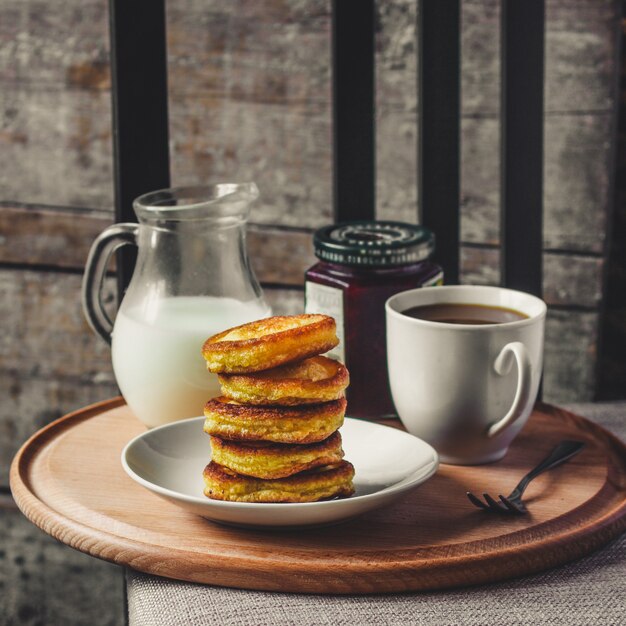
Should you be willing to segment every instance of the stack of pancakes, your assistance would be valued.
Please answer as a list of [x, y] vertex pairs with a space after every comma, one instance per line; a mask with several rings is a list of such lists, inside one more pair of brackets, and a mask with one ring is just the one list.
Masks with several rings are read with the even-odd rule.
[[268, 318], [233, 328], [209, 338], [202, 349], [209, 371], [217, 373], [223, 395], [209, 401], [205, 407], [205, 430], [211, 437], [212, 460], [204, 471], [205, 495], [213, 499], [247, 502], [308, 502], [353, 494], [354, 467], [343, 459], [342, 441], [338, 428], [342, 425], [346, 406], [344, 393], [349, 381], [348, 371], [341, 363], [320, 355], [338, 345], [335, 322], [330, 316], [308, 314]]

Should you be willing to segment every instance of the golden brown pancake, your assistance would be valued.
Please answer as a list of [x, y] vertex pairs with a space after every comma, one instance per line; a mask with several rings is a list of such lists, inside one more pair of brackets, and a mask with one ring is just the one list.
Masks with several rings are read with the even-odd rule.
[[354, 493], [353, 481], [354, 469], [350, 462], [344, 461], [300, 473], [284, 478], [269, 480], [240, 475], [211, 461], [206, 467], [203, 473], [205, 484], [204, 494], [211, 499], [244, 502], [268, 503], [297, 502], [312, 502], [335, 497], [346, 497]]
[[202, 353], [207, 362], [207, 368], [213, 373], [244, 373], [260, 371], [276, 367], [285, 363], [295, 361], [327, 352], [338, 344], [335, 320], [331, 317], [315, 314], [305, 314], [292, 316], [276, 316], [256, 321], [226, 330], [207, 339], [202, 348]]
[[344, 398], [320, 404], [282, 407], [243, 405], [223, 397], [211, 399], [204, 407], [205, 421], [204, 428], [205, 432], [228, 440], [241, 441], [268, 441], [280, 443], [297, 443], [302, 444], [322, 441], [327, 438], [343, 424], [346, 402]]
[[223, 395], [238, 402], [259, 405], [279, 405], [284, 406], [325, 402], [341, 398], [349, 382], [348, 372], [344, 365], [332, 359], [321, 356], [315, 356], [293, 363], [289, 363], [269, 370], [246, 374], [219, 374], [219, 378]]
[[254, 442], [244, 443], [225, 440], [211, 435], [212, 460], [216, 463], [237, 473], [243, 475], [267, 479], [283, 478], [307, 470], [339, 462], [344, 457], [340, 432], [336, 432], [328, 438], [320, 442], [311, 444], [286, 444], [263, 442]]

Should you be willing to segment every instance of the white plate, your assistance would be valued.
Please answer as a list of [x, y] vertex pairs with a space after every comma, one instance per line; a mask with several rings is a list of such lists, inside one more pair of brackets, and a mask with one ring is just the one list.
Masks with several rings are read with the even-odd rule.
[[212, 500], [203, 495], [203, 470], [210, 460], [211, 453], [208, 436], [203, 432], [204, 417], [198, 417], [172, 423], [148, 431], [131, 440], [122, 452], [122, 465], [132, 479], [160, 496], [185, 509], [216, 522], [247, 526], [298, 526], [334, 523], [386, 505], [430, 478], [438, 469], [438, 456], [434, 449], [423, 441], [403, 431], [369, 422], [347, 418], [341, 430], [345, 456], [355, 467], [355, 495], [349, 498], [310, 503], [247, 503]]

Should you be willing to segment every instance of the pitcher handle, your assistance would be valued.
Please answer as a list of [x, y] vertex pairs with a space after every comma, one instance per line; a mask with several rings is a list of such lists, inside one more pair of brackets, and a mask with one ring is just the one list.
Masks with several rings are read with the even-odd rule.
[[130, 244], [137, 245], [138, 224], [128, 223], [119, 223], [106, 228], [94, 241], [89, 251], [82, 283], [82, 304], [84, 313], [91, 329], [109, 344], [111, 344], [111, 335], [113, 328], [113, 323], [103, 305], [101, 295], [103, 282], [107, 265], [113, 252], [122, 246]]
[[502, 376], [508, 374], [515, 359], [517, 367], [517, 388], [512, 406], [504, 417], [490, 425], [487, 432], [489, 438], [494, 437], [516, 421], [521, 416], [529, 401], [531, 391], [532, 365], [528, 351], [522, 342], [510, 342], [503, 347], [495, 361], [494, 366], [497, 373]]

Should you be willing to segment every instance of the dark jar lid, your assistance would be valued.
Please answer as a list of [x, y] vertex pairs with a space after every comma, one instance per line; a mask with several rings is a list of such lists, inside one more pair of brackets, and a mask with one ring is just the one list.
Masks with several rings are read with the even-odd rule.
[[313, 238], [315, 254], [320, 260], [343, 265], [375, 267], [379, 268], [400, 266], [423, 261], [431, 255], [435, 246], [435, 237], [431, 231], [418, 225], [395, 221], [352, 221], [323, 227], [316, 231]]

